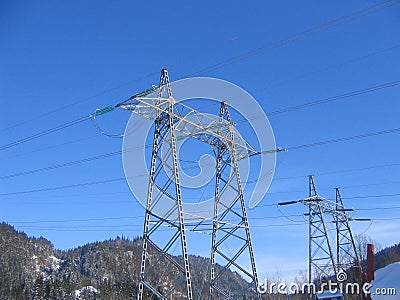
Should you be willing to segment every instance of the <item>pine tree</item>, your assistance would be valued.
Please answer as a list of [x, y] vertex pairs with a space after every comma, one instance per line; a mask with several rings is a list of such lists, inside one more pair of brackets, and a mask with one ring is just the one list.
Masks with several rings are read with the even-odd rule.
[[33, 300], [44, 300], [45, 298], [45, 289], [43, 276], [41, 273], [36, 279], [34, 283], [32, 296]]

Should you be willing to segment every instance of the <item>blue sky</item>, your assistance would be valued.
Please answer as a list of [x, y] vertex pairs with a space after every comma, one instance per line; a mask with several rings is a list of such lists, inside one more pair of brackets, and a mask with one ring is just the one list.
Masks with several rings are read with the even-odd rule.
[[[48, 1], [3, 1], [0, 5], [0, 95], [2, 104], [0, 130], [1, 146], [89, 114], [97, 108], [116, 103], [158, 82], [161, 67], [167, 67], [172, 81], [191, 74], [220, 78], [237, 84], [252, 94], [267, 113], [294, 106], [400, 80], [400, 5], [396, 5], [316, 33], [277, 47], [267, 47], [280, 40], [340, 17], [379, 3], [375, 1], [260, 1], [249, 4], [236, 1], [168, 2], [120, 1], [114, 5], [107, 1], [56, 2]], [[314, 174], [320, 195], [333, 199], [335, 187], [340, 187], [347, 206], [356, 208], [355, 216], [376, 219], [371, 223], [353, 223], [354, 233], [366, 233], [385, 247], [399, 242], [400, 219], [399, 198], [391, 195], [400, 193], [399, 134], [393, 133], [363, 139], [291, 151], [278, 154], [276, 174], [269, 193], [258, 207], [249, 211], [257, 263], [261, 278], [279, 273], [288, 279], [307, 267], [307, 227], [302, 217], [286, 217], [304, 213], [306, 208], [299, 205], [281, 208], [271, 205], [281, 201], [300, 199], [307, 196], [307, 175]], [[68, 167], [0, 180], [1, 190], [0, 219], [31, 235], [43, 236], [51, 240], [57, 248], [66, 249], [89, 242], [123, 235], [133, 237], [140, 235], [144, 211], [133, 198], [126, 182], [122, 180], [101, 184], [44, 192], [4, 195], [10, 193], [112, 179], [124, 177], [120, 155]], [[399, 127], [399, 85], [385, 89], [272, 116], [270, 120], [278, 147], [288, 147]], [[121, 150], [122, 139], [111, 139], [99, 134], [88, 121], [67, 129], [0, 151], [1, 176], [27, 171]], [[102, 124], [109, 132], [122, 132], [129, 117], [128, 112], [119, 111], [103, 117]], [[210, 72], [205, 68], [261, 47], [265, 49]], [[190, 253], [207, 255], [207, 250], [194, 238]], [[87, 220], [76, 222], [47, 222], [43, 221]], [[357, 198], [372, 195], [380, 197]]]

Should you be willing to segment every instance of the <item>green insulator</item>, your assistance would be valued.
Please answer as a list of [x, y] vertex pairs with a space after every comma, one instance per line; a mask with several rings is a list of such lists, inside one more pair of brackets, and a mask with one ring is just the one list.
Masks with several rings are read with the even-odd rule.
[[97, 116], [105, 114], [114, 110], [116, 108], [113, 106], [110, 106], [106, 107], [102, 109], [97, 110], [96, 113]]
[[132, 98], [141, 97], [147, 96], [148, 95], [154, 92], [156, 90], [153, 88], [149, 88], [151, 89], [148, 89], [144, 91], [137, 93], [136, 94], [132, 96]]

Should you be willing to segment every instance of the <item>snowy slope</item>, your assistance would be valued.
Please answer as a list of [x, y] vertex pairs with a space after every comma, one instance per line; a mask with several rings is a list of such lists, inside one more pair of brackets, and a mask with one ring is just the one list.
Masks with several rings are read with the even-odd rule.
[[[386, 266], [386, 267], [380, 269], [375, 272], [375, 280], [372, 281], [371, 296], [372, 300], [400, 300], [400, 262], [398, 262]], [[386, 288], [386, 293], [388, 292], [388, 288], [396, 288], [396, 295], [382, 295]], [[380, 290], [382, 291], [381, 295], [378, 295]]]

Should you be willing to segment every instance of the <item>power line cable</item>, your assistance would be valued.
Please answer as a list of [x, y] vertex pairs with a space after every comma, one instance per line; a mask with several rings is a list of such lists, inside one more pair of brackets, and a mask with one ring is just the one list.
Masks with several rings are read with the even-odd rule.
[[[370, 166], [362, 168], [348, 169], [344, 170], [325, 172], [319, 173], [315, 173], [312, 175], [317, 176], [325, 176], [334, 174], [338, 174], [355, 172], [359, 172], [378, 168], [382, 168], [394, 166], [400, 166], [400, 163], [392, 163], [390, 164], [385, 164]], [[303, 175], [299, 176], [279, 177], [273, 179], [276, 180], [286, 180], [293, 179], [304, 178], [307, 176]]]
[[396, 193], [392, 194], [386, 194], [370, 195], [361, 196], [347, 197], [342, 198], [344, 199], [350, 200], [354, 199], [358, 199], [373, 198], [390, 197], [400, 196], [400, 193]]
[[[30, 224], [53, 223], [75, 223], [84, 222], [105, 221], [126, 220], [142, 218], [144, 217], [141, 214], [136, 216], [111, 217], [101, 218], [93, 218], [79, 219], [49, 220], [45, 220], [23, 221], [9, 221], [9, 223], [16, 224]], [[300, 221], [290, 219], [290, 217], [304, 217], [304, 214], [296, 214], [286, 215], [279, 211], [284, 215], [278, 216], [271, 216], [255, 217], [251, 218], [252, 220], [259, 219], [269, 219], [286, 218], [293, 222], [298, 222]], [[400, 209], [400, 206], [391, 206], [389, 207], [383, 207], [361, 208], [357, 208], [353, 210], [357, 211], [386, 210]], [[124, 226], [130, 226], [129, 224]], [[378, 218], [374, 220], [379, 220]]]
[[[385, 1], [369, 6], [357, 11], [340, 17], [318, 25], [304, 31], [291, 35], [287, 37], [263, 46], [255, 48], [241, 54], [211, 65], [200, 70], [183, 77], [190, 77], [204, 73], [208, 73], [223, 68], [227, 66], [249, 58], [263, 54], [268, 51], [296, 42], [305, 38], [351, 22], [368, 15], [399, 4], [399, 2], [397, 1], [388, 0], [390, 1]], [[147, 74], [135, 80], [124, 83], [91, 96], [87, 97], [64, 106], [50, 111], [28, 120], [16, 124], [0, 130], [0, 132], [8, 130], [42, 118], [46, 116], [57, 112], [99, 96], [128, 84], [139, 81], [157, 74], [159, 73], [155, 71]]]
[[[50, 227], [26, 226], [19, 226], [20, 229], [42, 230], [61, 231], [108, 231], [106, 232], [113, 231], [120, 231], [114, 228], [118, 228], [127, 232], [142, 232], [142, 230], [138, 230], [126, 229], [127, 228], [136, 227], [140, 227], [143, 225], [129, 224], [123, 225], [95, 225], [73, 226], [68, 226], [60, 227], [62, 226]], [[276, 224], [252, 225], [252, 228], [256, 229], [258, 228], [260, 229], [272, 227], [276, 227], [299, 226], [306, 225], [309, 223], [305, 221], [300, 223], [284, 223]], [[399, 220], [400, 217], [394, 217], [390, 218], [376, 218], [370, 219], [371, 222], [376, 221], [382, 221]], [[103, 227], [105, 229], [99, 229]], [[188, 231], [193, 231], [192, 229]], [[113, 228], [115, 229], [109, 229]]]
[[47, 150], [52, 149], [63, 146], [89, 140], [101, 136], [101, 134], [96, 134], [94, 135], [88, 136], [77, 139], [72, 140], [70, 141], [57, 144], [55, 144], [44, 147], [39, 148], [31, 151], [15, 154], [11, 155], [12, 156], [4, 157], [0, 158], [0, 160], [7, 160], [13, 158], [19, 157], [35, 153], [41, 152]]
[[268, 90], [275, 87], [285, 85], [285, 84], [295, 80], [303, 79], [303, 78], [311, 76], [315, 74], [327, 71], [336, 67], [340, 67], [348, 64], [357, 62], [383, 53], [391, 51], [400, 47], [400, 44], [396, 44], [386, 48], [371, 52], [364, 55], [353, 58], [349, 60], [344, 61], [323, 67], [318, 69], [295, 76], [291, 78], [274, 83], [272, 83], [255, 90], [255, 91], [259, 92], [260, 91]]
[[270, 116], [276, 115], [278, 114], [290, 112], [296, 110], [307, 108], [309, 107], [326, 103], [331, 102], [342, 99], [359, 95], [372, 92], [379, 90], [388, 88], [400, 85], [400, 79], [399, 81], [395, 81], [378, 85], [371, 87], [354, 91], [339, 95], [323, 99], [305, 103], [298, 105], [285, 108], [271, 112], [270, 112], [265, 115]]
[[118, 85], [109, 89], [104, 90], [94, 95], [86, 97], [82, 99], [68, 104], [39, 115], [35, 117], [2, 129], [0, 129], [0, 132], [6, 131], [37, 120], [49, 115], [53, 114], [66, 109], [68, 108], [87, 101], [97, 97], [105, 94], [110, 91], [115, 90], [119, 88], [135, 82], [138, 82], [142, 80], [159, 74], [159, 71], [155, 71], [147, 74], [138, 78]]
[[[392, 82], [386, 83], [379, 85], [362, 89], [339, 95], [310, 102], [295, 106], [285, 108], [272, 112], [266, 114], [269, 116], [289, 112], [294, 110], [301, 109], [315, 105], [318, 105], [340, 99], [354, 96], [399, 85], [400, 85], [400, 81], [394, 81]], [[0, 176], [0, 179], [4, 179], [49, 170], [68, 166], [91, 161], [92, 160], [101, 159], [96, 157], [92, 157], [72, 162], [62, 164], [19, 173], [2, 176]], [[54, 128], [47, 130], [29, 137], [27, 137], [19, 141], [28, 141], [56, 131], [61, 130], [68, 127], [63, 126], [66, 124], [62, 124]], [[0, 150], [5, 147], [12, 147], [21, 143], [17, 141], [10, 144], [0, 147]], [[105, 157], [121, 154], [123, 152], [114, 152], [102, 155]], [[242, 119], [237, 122], [239, 123], [257, 118], [257, 115], [249, 119]], [[75, 125], [79, 123], [68, 122], [69, 126]], [[149, 144], [144, 147], [151, 147], [151, 145]], [[286, 148], [292, 150], [295, 148], [291, 147], [292, 148]], [[306, 147], [306, 145], [302, 145], [302, 147]], [[322, 143], [328, 143], [326, 141]], [[333, 141], [328, 142], [332, 143]]]
[[[400, 132], [400, 128], [390, 129], [381, 131], [371, 132], [363, 134], [334, 139], [317, 142], [289, 147], [285, 149], [289, 150], [296, 150], [314, 147], [336, 143], [365, 138], [392, 133]], [[23, 191], [8, 193], [0, 194], [0, 196], [6, 196], [20, 194], [49, 191], [54, 190], [70, 188], [77, 187], [84, 185], [88, 185], [106, 183], [109, 181], [105, 180], [103, 181], [95, 182], [79, 184], [66, 186], [49, 188], [32, 190], [28, 191]], [[110, 179], [110, 181], [118, 181], [125, 180], [125, 178], [120, 179]]]
[[81, 183], [70, 185], [68, 185], [53, 187], [46, 188], [21, 191], [0, 194], [0, 196], [6, 196], [17, 195], [35, 193], [41, 192], [45, 192], [59, 190], [74, 188], [86, 186], [88, 186], [102, 184], [115, 182], [124, 181], [127, 179], [124, 177], [122, 178], [118, 178], [96, 181]]
[[296, 150], [319, 146], [342, 142], [359, 139], [365, 138], [382, 135], [393, 133], [396, 133], [400, 131], [400, 127], [396, 128], [394, 128], [385, 130], [370, 132], [358, 135], [356, 135], [345, 137], [333, 139], [317, 142], [299, 145], [289, 147], [285, 148], [287, 151]]
[[400, 3], [397, 1], [385, 1], [366, 7], [362, 9], [326, 22], [279, 40], [251, 50], [204, 68], [196, 72], [188, 74], [186, 77], [190, 77], [196, 75], [206, 74], [220, 69], [244, 60], [253, 57], [261, 55], [267, 52], [304, 39], [310, 36], [313, 36], [317, 34], [340, 26], [354, 21], [368, 15], [391, 7]]
[[90, 116], [84, 116], [86, 117], [79, 118], [75, 120], [62, 124], [59, 125], [55, 127], [45, 130], [30, 136], [21, 139], [5, 145], [1, 146], [0, 145], [0, 150], [4, 150], [13, 147], [27, 142], [47, 135], [56, 132], [70, 127], [81, 123], [90, 119]]

